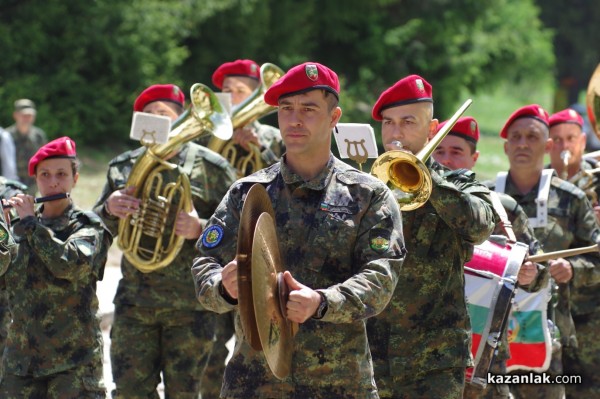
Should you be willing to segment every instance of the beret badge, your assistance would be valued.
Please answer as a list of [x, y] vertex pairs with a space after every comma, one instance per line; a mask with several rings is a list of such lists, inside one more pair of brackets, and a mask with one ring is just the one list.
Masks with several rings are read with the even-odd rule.
[[317, 81], [318, 79], [318, 70], [315, 64], [306, 64], [305, 67], [306, 76], [312, 81]]

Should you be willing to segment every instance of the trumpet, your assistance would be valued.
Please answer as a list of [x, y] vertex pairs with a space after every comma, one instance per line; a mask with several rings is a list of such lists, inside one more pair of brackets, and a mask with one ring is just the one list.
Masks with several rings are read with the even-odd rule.
[[371, 174], [385, 183], [393, 191], [401, 211], [409, 211], [421, 207], [429, 199], [432, 189], [432, 182], [430, 173], [426, 167], [425, 163], [439, 144], [451, 130], [457, 121], [471, 104], [472, 100], [468, 99], [457, 111], [427, 145], [415, 155], [405, 150], [388, 151], [377, 158], [372, 166]]

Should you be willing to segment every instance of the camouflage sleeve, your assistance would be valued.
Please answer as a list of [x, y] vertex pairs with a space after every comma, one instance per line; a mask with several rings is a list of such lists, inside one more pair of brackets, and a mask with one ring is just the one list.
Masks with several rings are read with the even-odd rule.
[[432, 192], [429, 200], [442, 220], [468, 243], [473, 244], [479, 244], [486, 240], [493, 231], [497, 221], [497, 216], [493, 209], [488, 188], [475, 180], [472, 174], [468, 175], [452, 174], [446, 180], [439, 175], [434, 170], [431, 174], [433, 186]]
[[114, 176], [115, 174], [119, 174], [119, 169], [111, 166], [107, 173], [107, 179], [101, 194], [92, 209], [102, 220], [112, 235], [116, 237], [118, 233], [119, 218], [108, 214], [104, 205], [109, 196], [115, 191], [123, 187], [116, 187]]
[[53, 231], [42, 225], [33, 216], [24, 218], [20, 222], [22, 231], [24, 232], [31, 248], [36, 251], [37, 256], [41, 259], [52, 274], [57, 278], [73, 281], [89, 281], [91, 276], [99, 279], [97, 256], [106, 256], [101, 252], [109, 250], [104, 243], [104, 231], [103, 227], [84, 226], [69, 236], [65, 242], [56, 238]]
[[3, 212], [0, 212], [0, 276], [4, 274], [7, 271], [13, 256], [16, 245], [13, 238], [11, 233], [5, 221], [4, 217]]
[[349, 323], [377, 315], [385, 308], [394, 292], [406, 253], [400, 212], [392, 193], [385, 187], [381, 192], [376, 194], [360, 223], [357, 240], [354, 248], [353, 261], [356, 265], [357, 273], [342, 283], [318, 291], [325, 295], [329, 307], [321, 320], [326, 322], [341, 323]]
[[235, 185], [229, 191], [218, 206], [199, 239], [196, 245], [200, 255], [194, 259], [191, 271], [195, 285], [197, 300], [207, 309], [219, 313], [224, 313], [233, 309], [236, 305], [227, 301], [222, 294], [221, 281], [221, 275], [222, 267], [234, 259], [237, 251], [237, 236], [241, 205], [241, 198], [240, 185]]
[[258, 125], [258, 133], [261, 146], [261, 157], [265, 164], [265, 167], [273, 164], [278, 161], [285, 150], [279, 129], [268, 125], [262, 125]]
[[[578, 202], [574, 208], [576, 216], [574, 218], [577, 222], [575, 227], [574, 238], [571, 248], [578, 248], [597, 244], [600, 239], [600, 232], [594, 212], [588, 199], [584, 197], [573, 199]], [[597, 252], [590, 253], [568, 258], [573, 268], [573, 276], [572, 283], [574, 287], [583, 286], [590, 286], [600, 283], [600, 254]]]

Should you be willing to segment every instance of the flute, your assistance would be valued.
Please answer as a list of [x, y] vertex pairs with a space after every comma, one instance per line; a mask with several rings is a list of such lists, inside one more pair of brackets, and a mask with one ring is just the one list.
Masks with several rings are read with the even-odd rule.
[[[68, 198], [70, 198], [70, 193], [58, 193], [60, 194], [55, 194], [47, 196], [35, 198], [33, 203], [40, 203], [57, 200]], [[3, 209], [11, 208], [14, 207], [10, 204], [3, 202], [6, 200], [2, 200], [2, 205]]]

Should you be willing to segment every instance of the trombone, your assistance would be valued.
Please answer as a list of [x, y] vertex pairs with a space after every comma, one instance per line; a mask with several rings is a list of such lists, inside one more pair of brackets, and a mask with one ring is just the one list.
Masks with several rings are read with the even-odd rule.
[[409, 211], [421, 207], [429, 199], [432, 189], [432, 182], [430, 173], [426, 167], [425, 163], [439, 144], [451, 130], [457, 121], [471, 104], [472, 100], [468, 99], [456, 112], [425, 147], [415, 155], [405, 150], [388, 151], [377, 158], [372, 166], [371, 174], [385, 183], [393, 191], [401, 211]]

